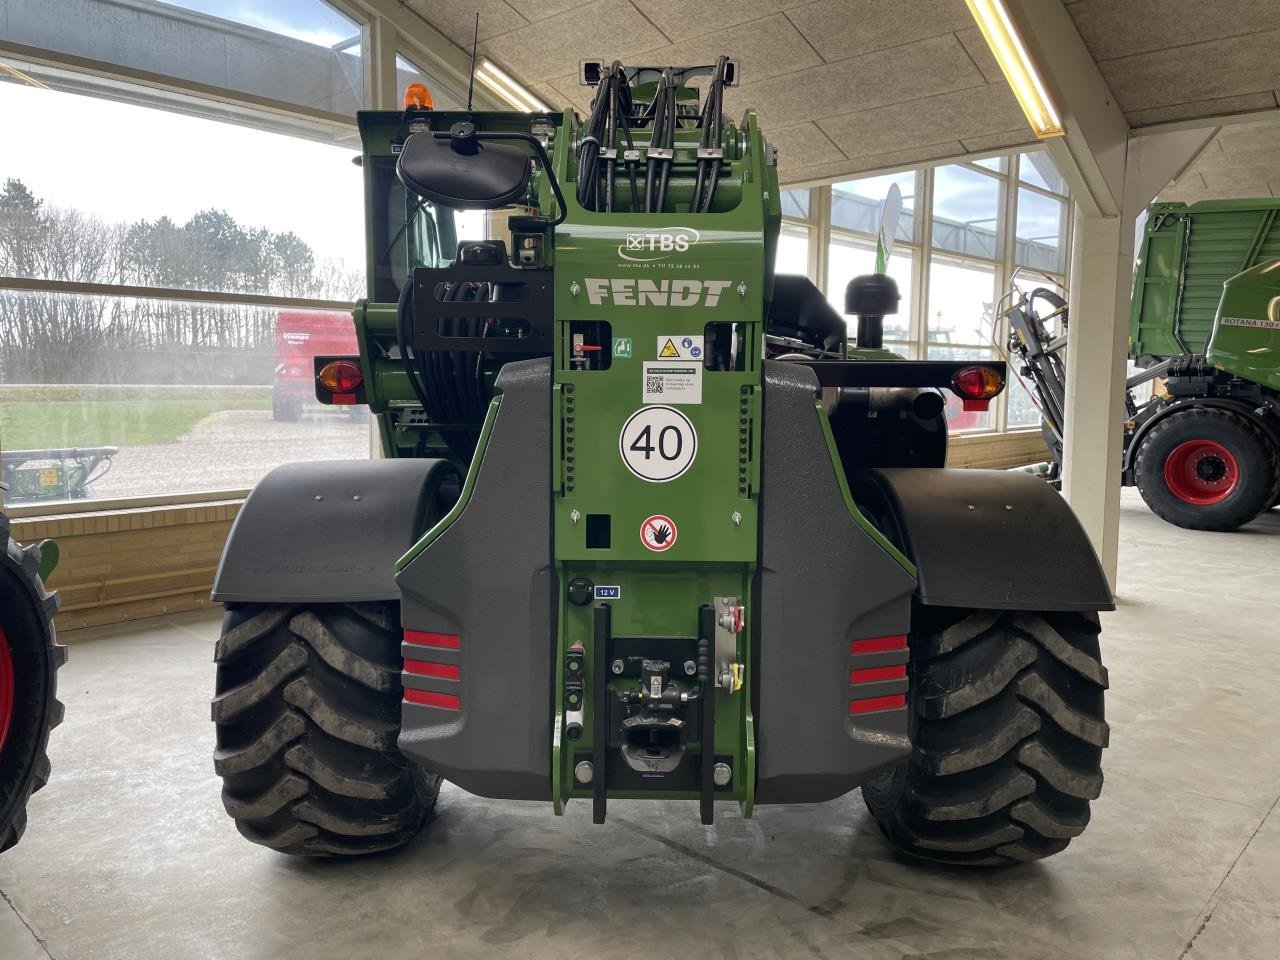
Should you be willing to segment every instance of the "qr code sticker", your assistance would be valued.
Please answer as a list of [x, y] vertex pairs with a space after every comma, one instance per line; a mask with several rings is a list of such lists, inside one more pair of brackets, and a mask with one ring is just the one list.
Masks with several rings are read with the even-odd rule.
[[662, 377], [655, 377], [651, 376], [646, 378], [646, 384], [645, 393], [649, 395], [661, 395], [664, 391], [664, 381]]

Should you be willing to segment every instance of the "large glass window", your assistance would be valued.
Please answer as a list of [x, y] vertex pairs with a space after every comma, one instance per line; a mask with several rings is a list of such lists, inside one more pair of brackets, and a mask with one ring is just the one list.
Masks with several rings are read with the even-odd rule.
[[[902, 297], [900, 314], [886, 318], [885, 343], [902, 355], [922, 359], [979, 360], [1004, 359], [1009, 327], [1000, 303], [1012, 282], [1062, 287], [1067, 267], [1070, 208], [1065, 183], [1044, 150], [1026, 154], [1006, 154], [927, 169], [839, 182], [799, 193], [829, 204], [830, 226], [820, 231], [822, 220], [808, 216], [808, 208], [790, 207], [787, 228], [802, 228], [819, 245], [814, 272], [831, 304], [843, 312], [845, 286], [852, 277], [874, 271], [876, 239], [884, 200], [891, 184], [897, 184], [904, 195], [904, 209], [888, 271], [896, 279]], [[958, 398], [948, 397], [947, 415], [953, 430], [960, 432], [1035, 427], [1040, 416], [1027, 387], [1011, 367], [1011, 383], [987, 411], [965, 410]]]
[[[328, 113], [352, 116], [362, 105], [362, 26], [321, 0], [176, 0], [167, 3], [156, 0], [43, 0], [39, 3], [8, 3], [5, 7], [5, 40], [218, 88], [224, 88]], [[164, 142], [147, 136], [149, 143]]]
[[342, 312], [174, 302], [153, 299], [0, 291], [0, 352], [6, 373], [0, 392], [0, 469], [9, 485], [8, 504], [68, 499], [112, 498], [250, 488], [272, 467], [290, 461], [365, 458], [370, 450], [367, 407], [320, 407], [314, 402], [312, 356], [357, 352], [351, 315]]
[[866, 178], [858, 180], [831, 184], [831, 227], [872, 235], [878, 234], [883, 207], [891, 186], [897, 184], [902, 195], [903, 202], [895, 236], [899, 240], [910, 242], [915, 238], [915, 204], [918, 176], [913, 172]]
[[810, 190], [806, 189], [783, 190], [781, 200], [782, 213], [784, 217], [792, 217], [800, 219], [808, 219], [810, 215]]
[[985, 264], [935, 256], [930, 264], [929, 275], [928, 339], [931, 345], [959, 345], [967, 347], [988, 347], [993, 343], [995, 331], [995, 268]]
[[809, 269], [809, 255], [810, 233], [808, 229], [784, 225], [780, 233], [776, 257], [775, 273], [806, 275]]
[[[0, 83], [0, 115], [24, 136], [0, 138], [0, 274], [30, 278], [342, 300], [354, 299], [363, 285], [363, 225], [361, 171], [351, 163], [352, 150], [240, 126], [18, 84]], [[63, 141], [68, 115], [76, 118], [77, 140], [85, 149], [33, 149], [32, 144]], [[148, 150], [120, 133], [145, 130], [147, 141], [165, 148]]]
[[1067, 191], [1065, 180], [1045, 150], [1036, 150], [1021, 155], [1018, 159], [1019, 178], [1024, 182], [1059, 195], [1065, 195]]
[[1000, 199], [1002, 179], [970, 167], [959, 165], [937, 167], [934, 173], [934, 200], [932, 222], [933, 246], [938, 249], [994, 260], [1000, 258]]
[[396, 56], [397, 80], [397, 92], [402, 94], [409, 84], [418, 83], [426, 85], [431, 94], [434, 110], [461, 110], [466, 108], [466, 90], [456, 92], [430, 72], [420, 67], [407, 55], [401, 53]]
[[1017, 264], [1059, 273], [1063, 268], [1065, 241], [1066, 206], [1065, 201], [1023, 187], [1018, 189], [1016, 227], [1017, 248], [1015, 258]]
[[[201, 118], [17, 84], [0, 84], [0, 113], [25, 136], [0, 139], [0, 275], [50, 283], [46, 291], [0, 291], [0, 468], [10, 485], [9, 504], [248, 488], [283, 461], [367, 457], [370, 445], [367, 408], [322, 407], [313, 400], [313, 356], [358, 352], [351, 313], [323, 307], [363, 295], [365, 284], [361, 170], [351, 163], [352, 150]], [[86, 150], [36, 150], [30, 144], [61, 142], [69, 115]], [[121, 288], [117, 295], [73, 290], [85, 282]], [[119, 133], [145, 130], [152, 150]], [[289, 305], [254, 305], [255, 296], [281, 298]]]

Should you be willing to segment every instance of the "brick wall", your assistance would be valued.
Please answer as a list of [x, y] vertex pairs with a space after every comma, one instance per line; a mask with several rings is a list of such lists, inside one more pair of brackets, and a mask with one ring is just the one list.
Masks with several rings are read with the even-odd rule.
[[[26, 544], [47, 538], [56, 540], [62, 557], [49, 585], [60, 591], [63, 603], [55, 622], [60, 631], [214, 606], [208, 597], [222, 547], [240, 505], [240, 499], [13, 519], [12, 536]], [[1047, 456], [1038, 432], [999, 435], [954, 437], [950, 445], [949, 466], [1005, 468], [1042, 460]]]
[[11, 534], [25, 544], [48, 538], [57, 541], [61, 559], [48, 584], [61, 593], [62, 605], [54, 623], [60, 631], [212, 606], [209, 593], [223, 544], [241, 502], [237, 500], [58, 515], [12, 521]]

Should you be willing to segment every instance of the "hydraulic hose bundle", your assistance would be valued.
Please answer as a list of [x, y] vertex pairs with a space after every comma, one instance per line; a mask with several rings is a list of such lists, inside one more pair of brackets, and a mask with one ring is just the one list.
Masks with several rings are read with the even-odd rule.
[[670, 170], [674, 157], [677, 104], [676, 90], [672, 72], [669, 68], [664, 70], [648, 114], [651, 120], [652, 131], [647, 153], [644, 209], [646, 213], [661, 212], [665, 206]]
[[721, 141], [723, 120], [723, 95], [728, 58], [721, 56], [717, 60], [712, 80], [703, 107], [697, 174], [692, 210], [696, 212], [709, 212], [716, 191], [722, 163]]
[[[618, 136], [624, 138], [623, 160], [630, 189], [630, 211], [660, 214], [666, 210], [672, 169], [675, 161], [676, 135], [681, 119], [679, 103], [681, 84], [672, 68], [663, 69], [656, 83], [652, 99], [638, 117], [633, 115], [632, 91], [624, 66], [618, 60], [602, 70], [578, 147], [577, 196], [580, 206], [596, 212], [614, 212], [617, 206]], [[724, 56], [717, 58], [698, 123], [700, 130], [696, 180], [690, 212], [705, 213], [711, 210], [722, 168], [723, 96], [729, 61]], [[643, 198], [638, 183], [638, 154], [631, 130], [647, 126], [651, 129], [646, 151]], [[687, 122], [695, 115], [688, 113], [683, 119]]]
[[632, 210], [640, 209], [637, 173], [637, 158], [631, 130], [632, 103], [630, 90], [622, 64], [616, 60], [601, 77], [582, 138], [579, 142], [578, 200], [583, 207], [596, 211], [612, 212], [614, 207], [617, 161], [615, 144], [617, 133], [620, 128], [626, 141], [625, 161], [630, 186]]
[[[411, 387], [429, 422], [436, 427], [454, 455], [464, 462], [469, 462], [473, 454], [491, 393], [483, 368], [483, 353], [473, 351], [413, 350], [409, 344], [413, 329], [413, 283], [411, 277], [402, 288], [398, 304], [396, 331], [398, 352]], [[440, 301], [490, 301], [493, 295], [492, 284], [485, 282], [440, 283], [434, 292]], [[459, 337], [485, 337], [489, 331], [490, 321], [480, 317], [447, 317], [441, 320], [441, 334]]]

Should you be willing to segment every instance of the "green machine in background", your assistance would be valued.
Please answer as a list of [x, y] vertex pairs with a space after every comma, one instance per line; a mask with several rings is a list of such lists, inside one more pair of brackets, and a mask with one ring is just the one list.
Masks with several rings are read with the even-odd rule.
[[[1122, 483], [1137, 488], [1155, 513], [1170, 523], [1193, 529], [1228, 531], [1254, 520], [1280, 501], [1280, 305], [1280, 199], [1254, 199], [1152, 204], [1148, 209], [1136, 265], [1131, 303], [1129, 354], [1140, 369], [1127, 379]], [[1045, 287], [1021, 290], [1014, 286], [1006, 312], [1010, 323], [1009, 352], [1019, 358], [1023, 378], [1031, 383], [1052, 460], [1045, 474], [1056, 483], [1063, 461], [1068, 305], [1061, 292]], [[1139, 388], [1155, 383], [1151, 396], [1139, 399]]]
[[[1004, 385], [1003, 363], [896, 361], [881, 348], [882, 320], [899, 302], [892, 278], [875, 274], [851, 282], [846, 305], [858, 337], [807, 278], [773, 274], [781, 208], [775, 156], [750, 111], [736, 124], [723, 116], [723, 90], [737, 81], [734, 61], [672, 69], [585, 61], [581, 80], [596, 89], [589, 116], [423, 110], [361, 113], [369, 295], [354, 311], [360, 356], [315, 358], [318, 399], [371, 407], [386, 457], [368, 462], [291, 464], [274, 471], [250, 495], [229, 538], [213, 592], [227, 607], [213, 708], [225, 807], [247, 838], [292, 854], [357, 854], [404, 844], [426, 821], [442, 779], [484, 798], [546, 802], [558, 813], [585, 802], [599, 824], [615, 799], [694, 801], [707, 825], [730, 803], [749, 817], [757, 805], [828, 801], [859, 787], [887, 837], [911, 854], [958, 863], [1009, 863], [1054, 854], [1085, 828], [1106, 740], [1097, 616], [1112, 600], [1089, 543], [1061, 497], [1031, 476], [947, 469], [942, 389], [980, 410]], [[466, 236], [462, 210], [487, 210], [484, 236]]]
[[1193, 529], [1232, 530], [1256, 518], [1280, 500], [1280, 277], [1280, 199], [1156, 203], [1149, 208], [1135, 276], [1130, 325], [1130, 355], [1143, 369], [1142, 378], [1161, 377], [1154, 397], [1144, 405], [1131, 402], [1125, 429], [1125, 482], [1136, 484], [1147, 502], [1164, 520]]

